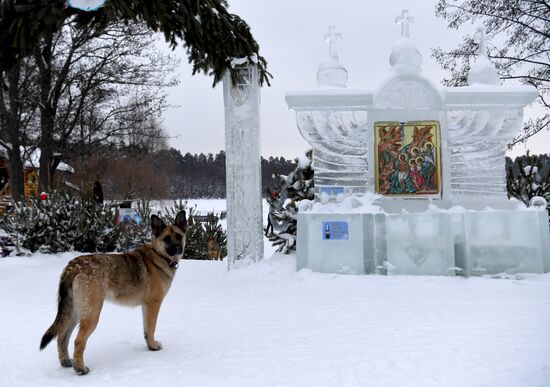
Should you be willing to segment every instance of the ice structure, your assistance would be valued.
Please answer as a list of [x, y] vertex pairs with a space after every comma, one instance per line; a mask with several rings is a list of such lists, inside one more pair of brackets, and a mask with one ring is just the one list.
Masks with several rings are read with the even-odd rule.
[[260, 89], [257, 66], [239, 61], [234, 63], [239, 72], [237, 83], [233, 85], [229, 75], [224, 80], [225, 127], [227, 197], [228, 263], [229, 267], [241, 265], [260, 260], [263, 256], [263, 235], [260, 151]]
[[[504, 161], [506, 144], [521, 128], [524, 107], [536, 99], [537, 90], [530, 86], [503, 86], [494, 67], [487, 56], [484, 30], [478, 30], [479, 53], [470, 73], [468, 86], [453, 88], [438, 87], [422, 73], [422, 56], [410, 36], [411, 16], [405, 11], [396, 19], [401, 26], [401, 35], [392, 48], [390, 58], [391, 72], [374, 90], [345, 88], [345, 83], [320, 82], [315, 89], [288, 92], [285, 100], [295, 113], [299, 131], [312, 147], [316, 190], [319, 199], [299, 212], [298, 219], [297, 261], [299, 269], [305, 267], [324, 272], [448, 275], [474, 275], [507, 272], [550, 272], [550, 245], [547, 213], [542, 206], [526, 209], [520, 202], [507, 200]], [[331, 66], [320, 65], [318, 80], [343, 79], [335, 46], [336, 32], [331, 28], [329, 35]]]

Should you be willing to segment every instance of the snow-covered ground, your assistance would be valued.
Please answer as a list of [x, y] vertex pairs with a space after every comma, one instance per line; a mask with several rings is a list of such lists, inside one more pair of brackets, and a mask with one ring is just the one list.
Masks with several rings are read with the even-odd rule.
[[55, 256], [38, 255], [28, 258], [0, 258], [0, 386], [149, 386], [500, 386], [550, 386], [550, 275], [528, 275], [512, 279], [393, 276], [351, 276], [313, 273], [307, 270], [295, 272], [295, 257], [277, 255], [258, 264], [230, 272], [226, 272], [226, 263], [213, 261], [183, 261], [161, 311], [156, 335], [165, 348], [159, 352], [148, 351], [142, 338], [141, 310], [106, 303], [97, 329], [88, 342], [84, 358], [92, 372], [81, 378], [58, 364], [55, 341], [40, 353], [38, 347], [41, 336], [52, 322], [56, 312], [56, 293], [59, 276], [64, 266], [76, 254], [68, 253]]

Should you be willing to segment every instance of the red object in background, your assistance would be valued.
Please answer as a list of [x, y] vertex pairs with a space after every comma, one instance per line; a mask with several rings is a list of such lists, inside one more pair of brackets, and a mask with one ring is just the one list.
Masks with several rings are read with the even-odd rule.
[[277, 199], [279, 197], [279, 193], [276, 191], [275, 191], [271, 193], [272, 199]]
[[40, 197], [40, 199], [44, 201], [48, 199], [47, 193], [43, 192], [42, 192], [39, 197]]

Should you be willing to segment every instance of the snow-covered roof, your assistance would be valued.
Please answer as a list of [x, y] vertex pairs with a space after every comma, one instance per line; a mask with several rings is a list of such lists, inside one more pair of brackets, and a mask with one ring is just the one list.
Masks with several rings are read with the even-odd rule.
[[[24, 168], [39, 168], [39, 162], [41, 154], [40, 150], [36, 150], [30, 153], [30, 156], [27, 150], [23, 147], [21, 147], [21, 154], [24, 161]], [[59, 171], [71, 173], [75, 173], [74, 169], [66, 163], [60, 162], [56, 170]], [[6, 150], [0, 147], [0, 157], [8, 158]]]
[[[41, 154], [41, 150], [37, 149], [29, 155], [27, 159], [25, 160], [24, 165], [25, 168], [39, 168], [40, 163], [39, 162]], [[75, 171], [72, 167], [65, 163], [61, 162], [60, 162], [57, 168], [57, 171], [59, 171], [71, 173], [75, 173]]]

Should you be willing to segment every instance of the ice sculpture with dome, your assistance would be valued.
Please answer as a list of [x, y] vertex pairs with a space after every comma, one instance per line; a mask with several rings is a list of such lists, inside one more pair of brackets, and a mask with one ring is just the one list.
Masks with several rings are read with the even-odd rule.
[[312, 89], [286, 92], [288, 107], [295, 112], [299, 131], [313, 149], [317, 199], [315, 203], [303, 204], [298, 219], [298, 268], [307, 267], [321, 272], [426, 274], [441, 275], [467, 275], [507, 272], [550, 272], [550, 246], [547, 211], [522, 208], [518, 202], [507, 200], [504, 163], [506, 144], [520, 129], [523, 119], [523, 109], [537, 97], [537, 90], [530, 86], [503, 86], [497, 72], [486, 53], [486, 37], [483, 29], [478, 30], [479, 51], [465, 87], [440, 87], [422, 73], [422, 55], [410, 36], [411, 17], [406, 10], [396, 20], [401, 26], [401, 35], [393, 46], [389, 60], [391, 67], [389, 75], [373, 90], [347, 88], [347, 71], [339, 62], [335, 43], [340, 36], [332, 26], [326, 38], [329, 43], [329, 58], [320, 64], [317, 75], [318, 86]]

